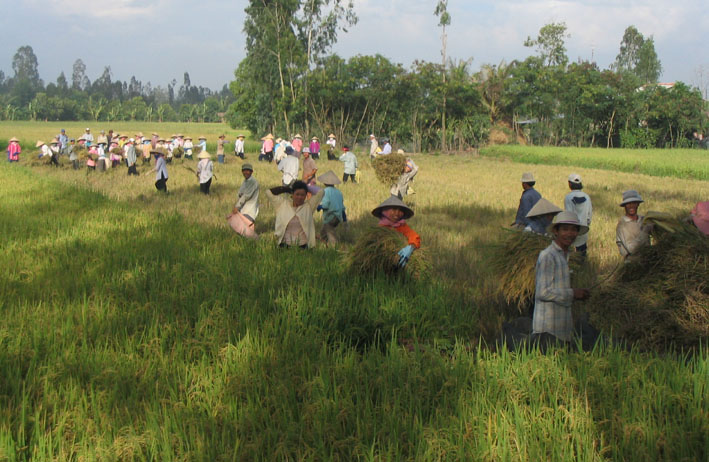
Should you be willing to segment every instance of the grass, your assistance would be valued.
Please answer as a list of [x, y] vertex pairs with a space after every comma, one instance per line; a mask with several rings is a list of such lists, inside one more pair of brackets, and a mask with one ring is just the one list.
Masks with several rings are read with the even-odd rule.
[[[154, 192], [153, 175], [130, 178], [123, 167], [102, 175], [45, 167], [0, 163], [0, 231], [4, 239], [0, 254], [3, 322], [0, 333], [0, 460], [588, 460], [706, 460], [709, 443], [709, 356], [705, 347], [688, 356], [599, 347], [591, 353], [509, 353], [479, 346], [495, 341], [502, 318], [499, 301], [493, 297], [497, 277], [490, 267], [494, 242], [505, 235], [501, 228], [512, 221], [521, 190], [518, 180], [527, 165], [484, 158], [419, 156], [411, 225], [420, 234], [436, 277], [414, 282], [376, 276], [359, 277], [343, 272], [340, 252], [376, 221], [369, 212], [389, 194], [364, 160], [362, 185], [341, 184], [350, 223], [343, 247], [296, 251], [276, 250], [273, 237], [273, 210], [264, 198], [257, 225], [258, 243], [237, 238], [223, 220], [236, 199], [241, 161], [232, 157], [217, 167], [212, 196], [200, 196], [195, 176], [176, 163], [170, 164], [169, 197]], [[705, 182], [579, 168], [594, 203], [589, 259], [605, 272], [619, 260], [613, 239], [621, 190], [635, 188], [647, 198], [643, 209], [688, 210], [707, 192]], [[538, 190], [553, 203], [562, 204], [567, 168], [541, 165], [534, 167]], [[263, 189], [280, 183], [278, 171], [248, 155]], [[342, 173], [342, 163], [320, 159], [317, 168]]]
[[633, 173], [639, 173], [654, 176], [709, 180], [709, 156], [706, 150], [694, 149], [614, 149], [592, 148], [567, 148], [509, 145], [499, 145], [482, 148], [480, 152], [484, 156], [500, 158], [508, 158], [516, 162], [535, 164], [575, 166]]

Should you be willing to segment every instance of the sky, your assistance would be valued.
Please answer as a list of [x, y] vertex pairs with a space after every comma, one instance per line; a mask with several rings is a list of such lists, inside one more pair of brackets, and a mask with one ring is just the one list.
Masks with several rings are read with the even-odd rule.
[[[128, 81], [133, 74], [141, 82], [165, 87], [173, 78], [182, 85], [184, 71], [189, 72], [192, 84], [218, 90], [233, 79], [234, 71], [246, 54], [243, 27], [247, 0], [0, 0], [4, 13], [0, 18], [0, 69], [8, 76], [13, 76], [12, 59], [19, 46], [30, 45], [38, 59], [40, 76], [46, 83], [54, 82], [62, 70], [70, 80], [74, 61], [79, 57], [85, 63], [87, 76], [93, 81], [110, 65], [113, 80]], [[449, 0], [448, 56], [455, 61], [470, 60], [470, 69], [476, 71], [483, 65], [524, 59], [536, 50], [522, 46], [528, 36], [535, 38], [543, 25], [553, 22], [564, 22], [567, 27], [566, 47], [569, 60], [593, 60], [604, 70], [615, 60], [625, 28], [633, 24], [646, 38], [652, 36], [663, 68], [662, 82], [681, 81], [700, 88], [705, 95], [709, 84], [709, 8], [704, 0]], [[433, 13], [437, 0], [353, 0], [359, 22], [346, 32], [341, 32], [332, 51], [345, 58], [378, 53], [407, 67], [415, 60], [441, 62], [441, 30]]]

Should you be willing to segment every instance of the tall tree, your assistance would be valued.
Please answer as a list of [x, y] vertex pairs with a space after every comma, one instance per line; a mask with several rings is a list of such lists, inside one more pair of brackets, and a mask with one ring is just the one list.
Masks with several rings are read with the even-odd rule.
[[638, 31], [636, 27], [631, 25], [625, 31], [620, 45], [620, 49], [615, 61], [612, 66], [616, 70], [620, 72], [630, 72], [639, 78], [642, 82], [649, 83], [653, 83], [657, 82], [662, 71], [661, 63], [657, 56], [654, 46], [654, 39], [651, 37], [647, 39]]
[[13, 58], [12, 67], [15, 73], [15, 80], [27, 80], [34, 86], [41, 87], [42, 85], [38, 70], [38, 61], [31, 46], [23, 46], [18, 49]]
[[86, 66], [81, 59], [77, 59], [74, 63], [72, 69], [72, 89], [77, 90], [86, 90], [85, 84], [88, 80], [86, 76]]
[[562, 22], [560, 23], [552, 23], [544, 25], [540, 30], [536, 39], [532, 39], [529, 36], [523, 45], [527, 47], [536, 47], [540, 57], [546, 66], [564, 66], [568, 62], [568, 58], [566, 54], [565, 41], [564, 39], [569, 37], [566, 24]]
[[447, 10], [448, 0], [439, 0], [435, 10], [434, 14], [439, 17], [439, 25], [442, 29], [441, 39], [442, 45], [441, 53], [442, 57], [443, 102], [442, 107], [442, 150], [447, 151], [446, 116], [446, 105], [447, 101], [446, 86], [447, 38], [446, 27], [450, 25], [451, 21], [451, 17]]

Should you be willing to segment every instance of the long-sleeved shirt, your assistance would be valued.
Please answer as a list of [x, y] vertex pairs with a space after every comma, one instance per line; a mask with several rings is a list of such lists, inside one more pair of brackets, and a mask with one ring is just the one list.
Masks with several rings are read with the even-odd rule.
[[227, 142], [226, 140], [220, 139], [219, 139], [217, 143], [217, 152], [216, 150], [217, 155], [224, 155], [224, 146]]
[[275, 233], [279, 246], [283, 241], [286, 233], [286, 229], [293, 218], [297, 218], [307, 238], [307, 246], [311, 248], [316, 246], [316, 235], [313, 214], [320, 202], [324, 194], [324, 189], [321, 189], [318, 193], [314, 195], [302, 205], [298, 207], [292, 206], [292, 198], [288, 195], [283, 195], [275, 196], [270, 190], [266, 191], [266, 195], [276, 208]]
[[234, 152], [238, 154], [243, 153], [244, 151], [244, 140], [240, 138], [237, 138], [235, 142], [234, 148]]
[[270, 139], [266, 139], [263, 143], [263, 149], [264, 153], [272, 152], [274, 148], [274, 140]]
[[254, 222], [259, 213], [259, 184], [255, 178], [251, 176], [242, 183], [238, 192], [238, 198], [235, 206], [241, 213], [249, 218]]
[[407, 160], [407, 164], [410, 168], [409, 171], [405, 171], [399, 178], [395, 184], [390, 188], [390, 194], [402, 198], [408, 194], [409, 186], [412, 181], [417, 174], [419, 169], [412, 159], [408, 158]]
[[298, 158], [292, 155], [288, 155], [279, 162], [278, 166], [278, 170], [283, 172], [283, 176], [282, 180], [284, 185], [290, 185], [297, 179], [299, 170], [299, 162]]
[[573, 326], [571, 306], [573, 301], [573, 290], [570, 284], [570, 276], [568, 264], [568, 254], [555, 242], [553, 242], [539, 254], [536, 266], [535, 302], [532, 327], [532, 333], [549, 333], [564, 341], [571, 341]]
[[328, 186], [323, 190], [325, 191], [320, 205], [323, 210], [323, 223], [330, 223], [333, 218], [337, 218], [340, 222], [344, 222], [344, 213], [345, 209], [342, 192], [332, 186]]
[[198, 145], [201, 149], [202, 152], [207, 150], [207, 144], [206, 140], [201, 140]]
[[213, 174], [213, 162], [209, 159], [205, 158], [200, 160], [197, 165], [197, 169], [196, 171], [199, 178], [199, 183], [206, 183], [212, 178]]
[[[592, 206], [590, 196], [581, 190], [574, 190], [567, 194], [564, 201], [565, 209], [567, 211], [574, 212], [578, 217], [580, 224], [590, 228], [592, 217]], [[577, 237], [573, 244], [575, 247], [582, 246], [588, 242], [588, 232]]]
[[303, 160], [303, 181], [309, 182], [317, 171], [317, 167], [315, 162], [312, 157], [308, 157]]
[[526, 226], [530, 224], [530, 220], [526, 216], [534, 206], [541, 198], [541, 194], [533, 188], [531, 188], [524, 191], [521, 196], [515, 220], [515, 224]]
[[168, 179], [168, 173], [164, 156], [159, 156], [155, 166], [156, 174], [156, 181], [163, 179]]
[[344, 162], [344, 174], [356, 174], [358, 163], [357, 158], [351, 151], [347, 151], [339, 157], [340, 161]]
[[626, 257], [635, 254], [638, 249], [645, 245], [649, 244], [649, 233], [647, 229], [644, 229], [644, 216], [639, 216], [637, 220], [633, 220], [626, 215], [620, 218], [616, 228], [616, 242], [621, 256]]
[[296, 138], [292, 140], [291, 145], [295, 151], [300, 152], [302, 151], [303, 142], [302, 139]]
[[371, 140], [370, 153], [370, 157], [372, 157], [376, 155], [377, 154], [378, 142], [375, 137], [372, 139]]
[[310, 149], [311, 154], [319, 154], [320, 150], [320, 146], [319, 142], [315, 141], [312, 141], [309, 146], [309, 151]]
[[124, 151], [126, 160], [129, 167], [135, 164], [137, 159], [135, 147], [133, 144], [129, 144], [124, 147]]
[[392, 150], [391, 144], [387, 142], [384, 146], [380, 155], [386, 155], [391, 154]]

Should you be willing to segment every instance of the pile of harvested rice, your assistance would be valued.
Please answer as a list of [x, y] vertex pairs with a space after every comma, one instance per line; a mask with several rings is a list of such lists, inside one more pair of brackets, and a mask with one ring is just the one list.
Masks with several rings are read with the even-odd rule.
[[402, 234], [389, 228], [378, 226], [367, 229], [344, 256], [344, 265], [351, 272], [361, 274], [378, 274], [397, 275], [408, 274], [416, 278], [424, 277], [430, 268], [430, 263], [426, 257], [425, 252], [420, 249], [415, 250], [404, 270], [398, 267], [399, 256], [397, 252], [407, 245], [407, 240]]
[[182, 157], [184, 153], [184, 151], [183, 147], [179, 146], [173, 150], [173, 156], [178, 159]]
[[406, 164], [406, 156], [397, 153], [393, 153], [388, 155], [378, 156], [372, 161], [372, 165], [375, 171], [377, 177], [385, 186], [389, 187], [397, 182], [403, 172]]
[[[550, 237], [531, 232], [505, 229], [509, 235], [501, 242], [493, 247], [496, 256], [492, 260], [492, 268], [498, 281], [497, 294], [503, 298], [507, 304], [515, 305], [520, 313], [532, 303], [535, 291], [536, 263], [540, 252], [550, 245], [551, 241]], [[582, 258], [579, 253], [571, 252], [569, 260], [569, 264], [574, 273], [578, 274], [582, 264]]]
[[673, 347], [694, 348], [709, 338], [709, 238], [692, 225], [666, 215], [652, 216], [645, 220], [655, 222], [653, 234], [653, 245], [644, 247], [619, 269], [614, 279], [593, 293], [591, 301], [594, 307], [591, 314], [594, 324], [607, 330], [618, 336], [647, 348], [662, 350]]

